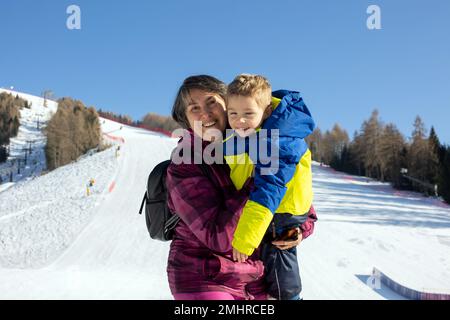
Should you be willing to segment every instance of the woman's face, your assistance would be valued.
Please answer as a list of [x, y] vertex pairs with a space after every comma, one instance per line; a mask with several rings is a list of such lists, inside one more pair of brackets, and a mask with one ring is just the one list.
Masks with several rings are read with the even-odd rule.
[[226, 114], [225, 101], [217, 94], [208, 92], [198, 89], [192, 89], [190, 92], [190, 101], [186, 109], [186, 116], [188, 120], [190, 128], [192, 128], [195, 134], [208, 142], [213, 140], [212, 136], [215, 136], [211, 132], [208, 134], [209, 130], [214, 129], [219, 130], [221, 134], [225, 131], [227, 122]]

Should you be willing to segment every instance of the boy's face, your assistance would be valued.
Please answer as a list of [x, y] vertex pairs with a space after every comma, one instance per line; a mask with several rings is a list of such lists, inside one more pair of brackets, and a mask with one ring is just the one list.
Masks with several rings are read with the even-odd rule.
[[247, 136], [254, 132], [254, 130], [260, 127], [262, 123], [271, 113], [271, 106], [259, 106], [254, 98], [250, 97], [236, 95], [232, 95], [228, 97], [227, 111], [228, 119], [230, 127], [236, 131], [241, 137]]

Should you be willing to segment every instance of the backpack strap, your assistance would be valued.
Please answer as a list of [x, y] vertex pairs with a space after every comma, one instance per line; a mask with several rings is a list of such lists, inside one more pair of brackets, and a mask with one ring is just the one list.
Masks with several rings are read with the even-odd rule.
[[146, 202], [148, 199], [147, 195], [147, 191], [145, 191], [143, 199], [140, 207], [139, 214], [142, 215], [143, 207]]

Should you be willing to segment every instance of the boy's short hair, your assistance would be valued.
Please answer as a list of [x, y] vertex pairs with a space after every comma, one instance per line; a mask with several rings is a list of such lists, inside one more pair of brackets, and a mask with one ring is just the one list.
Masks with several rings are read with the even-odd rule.
[[239, 74], [228, 86], [227, 93], [227, 97], [234, 95], [238, 95], [248, 97], [253, 97], [256, 101], [259, 106], [264, 108], [271, 104], [272, 94], [271, 84], [269, 82], [266, 78], [260, 75], [244, 74]]

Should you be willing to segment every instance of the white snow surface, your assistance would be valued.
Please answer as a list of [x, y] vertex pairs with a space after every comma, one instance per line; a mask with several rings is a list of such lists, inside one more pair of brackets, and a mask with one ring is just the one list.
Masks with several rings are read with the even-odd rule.
[[402, 299], [382, 285], [380, 289], [370, 290], [366, 284], [367, 278], [371, 274], [372, 268], [376, 267], [399, 284], [418, 291], [434, 293], [450, 293], [450, 207], [439, 200], [431, 198], [426, 198], [417, 193], [394, 190], [390, 185], [365, 178], [339, 173], [332, 169], [314, 164], [313, 169], [314, 204], [319, 217], [314, 234], [300, 245], [299, 254], [305, 299]]
[[[169, 243], [149, 240], [144, 217], [137, 214], [146, 185], [148, 174], [155, 165], [168, 158], [177, 140], [143, 130], [121, 125], [107, 120], [101, 120], [104, 133], [126, 140], [120, 145], [119, 158], [115, 158], [115, 147], [83, 159], [30, 181], [20, 182], [0, 194], [0, 299], [172, 299], [168, 284], [166, 271]], [[383, 285], [378, 289], [373, 289], [365, 283], [374, 266], [403, 285], [419, 291], [450, 293], [450, 207], [436, 199], [423, 197], [418, 194], [396, 191], [387, 184], [336, 172], [332, 169], [313, 164], [314, 202], [319, 219], [313, 235], [298, 246], [304, 299], [403, 299]], [[91, 177], [97, 180], [90, 196], [86, 196], [86, 184]], [[111, 182], [115, 182], [115, 188], [109, 193]]]

